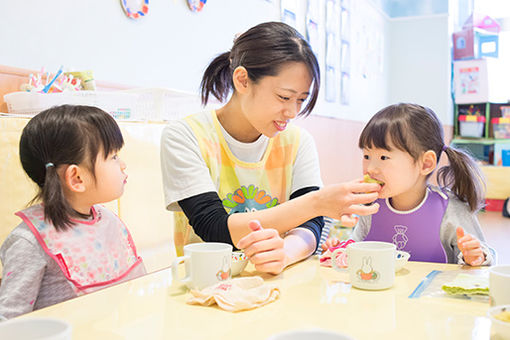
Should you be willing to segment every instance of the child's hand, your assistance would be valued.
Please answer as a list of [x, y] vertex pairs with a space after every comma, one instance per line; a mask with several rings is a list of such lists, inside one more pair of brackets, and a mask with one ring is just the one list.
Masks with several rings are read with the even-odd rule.
[[259, 221], [257, 220], [253, 220], [249, 222], [249, 226], [252, 231], [238, 242], [237, 248], [245, 250], [243, 251], [255, 266], [256, 270], [273, 274], [278, 274], [286, 267], [286, 255], [284, 249], [284, 242], [276, 229], [269, 228], [263, 229]]
[[465, 233], [462, 227], [457, 227], [456, 231], [457, 237], [457, 244], [464, 257], [464, 261], [468, 264], [472, 266], [478, 266], [482, 264], [485, 260], [485, 256], [481, 247], [480, 241], [475, 237], [469, 234], [465, 234]]
[[324, 251], [328, 250], [328, 249], [336, 246], [341, 242], [335, 237], [329, 237], [321, 246], [321, 247], [323, 250]]

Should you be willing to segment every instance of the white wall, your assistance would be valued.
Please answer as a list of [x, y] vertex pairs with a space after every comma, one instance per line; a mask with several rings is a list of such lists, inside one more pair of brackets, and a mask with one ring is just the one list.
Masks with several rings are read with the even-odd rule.
[[389, 54], [391, 73], [389, 78], [390, 96], [390, 102], [413, 102], [427, 106], [434, 110], [444, 124], [453, 125], [452, 105], [450, 91], [451, 66], [450, 61], [450, 38], [448, 32], [448, 15], [436, 15], [432, 16], [391, 19], [389, 40], [390, 44]]
[[260, 22], [278, 19], [278, 2], [270, 3], [264, 0], [241, 1], [237, 0], [219, 0], [209, 1], [201, 12], [195, 13], [189, 11], [185, 0], [155, 0], [149, 2], [149, 12], [147, 17], [137, 20], [128, 19], [122, 10], [120, 1], [90, 0], [83, 1], [71, 0], [21, 0], [10, 2], [2, 7], [0, 14], [0, 64], [40, 70], [42, 65], [55, 72], [60, 65], [77, 69], [93, 69], [96, 79], [132, 85], [152, 87], [157, 86], [193, 91], [198, 89], [202, 73], [206, 65], [215, 55], [230, 49], [235, 33], [243, 31]]
[[[47, 70], [56, 71], [60, 65], [78, 70], [93, 69], [96, 79], [136, 86], [173, 88], [188, 91], [197, 91], [203, 70], [215, 55], [230, 49], [234, 35], [260, 22], [279, 19], [280, 0], [210, 0], [199, 14], [188, 10], [185, 0], [151, 0], [148, 17], [132, 21], [124, 15], [119, 1], [89, 0], [85, 1], [59, 0], [19, 0], [10, 2], [0, 10], [0, 64], [37, 70], [44, 66]], [[440, 16], [420, 18], [390, 19], [371, 0], [352, 0], [351, 104], [345, 107], [337, 103], [327, 103], [323, 100], [324, 86], [322, 87], [320, 100], [315, 111], [323, 115], [364, 122], [381, 108], [395, 101], [413, 101], [430, 106], [450, 125], [452, 119], [448, 117], [449, 73], [447, 16]], [[366, 39], [365, 31], [381, 32], [383, 52], [380, 59], [374, 56], [374, 42]], [[304, 34], [304, 17], [307, 0], [299, 0], [297, 9], [299, 21], [298, 28]], [[322, 68], [324, 64], [324, 38], [318, 57]], [[323, 23], [325, 16], [325, 0], [321, 0]], [[326, 79], [322, 71], [323, 85]]]

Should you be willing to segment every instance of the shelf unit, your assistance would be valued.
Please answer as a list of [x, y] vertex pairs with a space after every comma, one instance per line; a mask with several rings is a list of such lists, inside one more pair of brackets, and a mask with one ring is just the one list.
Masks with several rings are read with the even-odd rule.
[[[510, 139], [495, 139], [491, 122], [491, 118], [501, 117], [500, 106], [510, 106], [510, 103], [502, 103], [482, 102], [484, 103], [455, 104], [454, 109], [454, 135], [451, 144], [465, 150], [467, 150], [474, 156], [488, 165], [482, 165], [481, 168], [486, 178], [486, 183], [487, 187], [486, 196], [487, 200], [502, 200], [510, 196], [510, 167], [503, 167], [494, 165], [495, 150], [499, 150], [500, 145], [508, 144], [510, 149]], [[464, 113], [473, 104], [474, 111], [480, 110], [480, 115], [485, 116], [486, 120], [482, 138], [461, 137], [459, 133], [459, 115]]]
[[494, 118], [502, 117], [501, 112], [501, 106], [510, 106], [510, 103], [477, 102], [479, 103], [459, 104], [454, 104], [454, 138], [460, 137], [459, 130], [459, 123], [458, 119], [459, 115], [464, 113], [468, 110], [470, 106], [473, 106], [476, 110], [480, 110], [481, 113], [486, 119], [484, 131], [482, 138], [493, 139], [494, 134], [491, 122], [491, 119]]

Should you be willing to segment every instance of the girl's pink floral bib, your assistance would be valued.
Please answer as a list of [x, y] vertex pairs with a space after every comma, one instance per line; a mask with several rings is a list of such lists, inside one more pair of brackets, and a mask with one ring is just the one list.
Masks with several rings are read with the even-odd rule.
[[52, 224], [44, 220], [44, 209], [42, 205], [38, 204], [16, 213], [29, 227], [46, 253], [56, 261], [68, 280], [73, 283], [78, 294], [93, 291], [121, 280], [137, 267], [143, 267], [142, 259], [138, 257], [134, 243], [128, 230], [117, 216], [102, 206], [96, 205], [92, 207], [93, 220], [71, 220], [74, 224], [72, 228], [65, 231], [58, 232]]

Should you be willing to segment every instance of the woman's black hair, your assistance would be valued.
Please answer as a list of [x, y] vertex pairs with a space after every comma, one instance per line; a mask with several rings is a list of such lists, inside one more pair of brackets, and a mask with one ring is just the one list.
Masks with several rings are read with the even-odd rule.
[[473, 158], [465, 152], [450, 146], [445, 148], [443, 128], [435, 113], [429, 108], [414, 104], [400, 103], [385, 108], [376, 113], [367, 124], [360, 135], [359, 148], [378, 148], [390, 151], [390, 142], [397, 148], [408, 153], [416, 161], [425, 151], [433, 150], [438, 160], [443, 149], [449, 160], [449, 165], [440, 168], [437, 173], [438, 185], [452, 190], [460, 200], [468, 203], [471, 211], [476, 211], [483, 206], [485, 187], [483, 174]]
[[50, 108], [38, 114], [30, 120], [23, 130], [20, 141], [20, 158], [23, 168], [28, 175], [39, 187], [37, 195], [32, 199], [32, 203], [40, 199], [43, 203], [45, 219], [53, 224], [58, 231], [66, 230], [72, 226], [72, 216], [85, 217], [71, 207], [65, 197], [60, 177], [57, 172], [58, 166], [75, 164], [86, 166], [94, 176], [95, 162], [98, 154], [102, 151], [105, 158], [112, 152], [120, 150], [124, 142], [120, 129], [112, 116], [97, 107], [85, 106], [63, 105]]
[[216, 57], [209, 65], [204, 73], [201, 84], [201, 98], [204, 105], [208, 102], [210, 93], [219, 100], [224, 101], [234, 87], [232, 78], [233, 72], [237, 67], [242, 66], [246, 69], [250, 80], [256, 83], [261, 78], [267, 76], [276, 76], [283, 65], [289, 62], [303, 62], [308, 69], [313, 80], [313, 88], [308, 103], [299, 115], [309, 115], [316, 103], [320, 86], [320, 70], [316, 57], [307, 41], [293, 27], [281, 22], [266, 22], [253, 27], [239, 36], [235, 41], [231, 50]]

